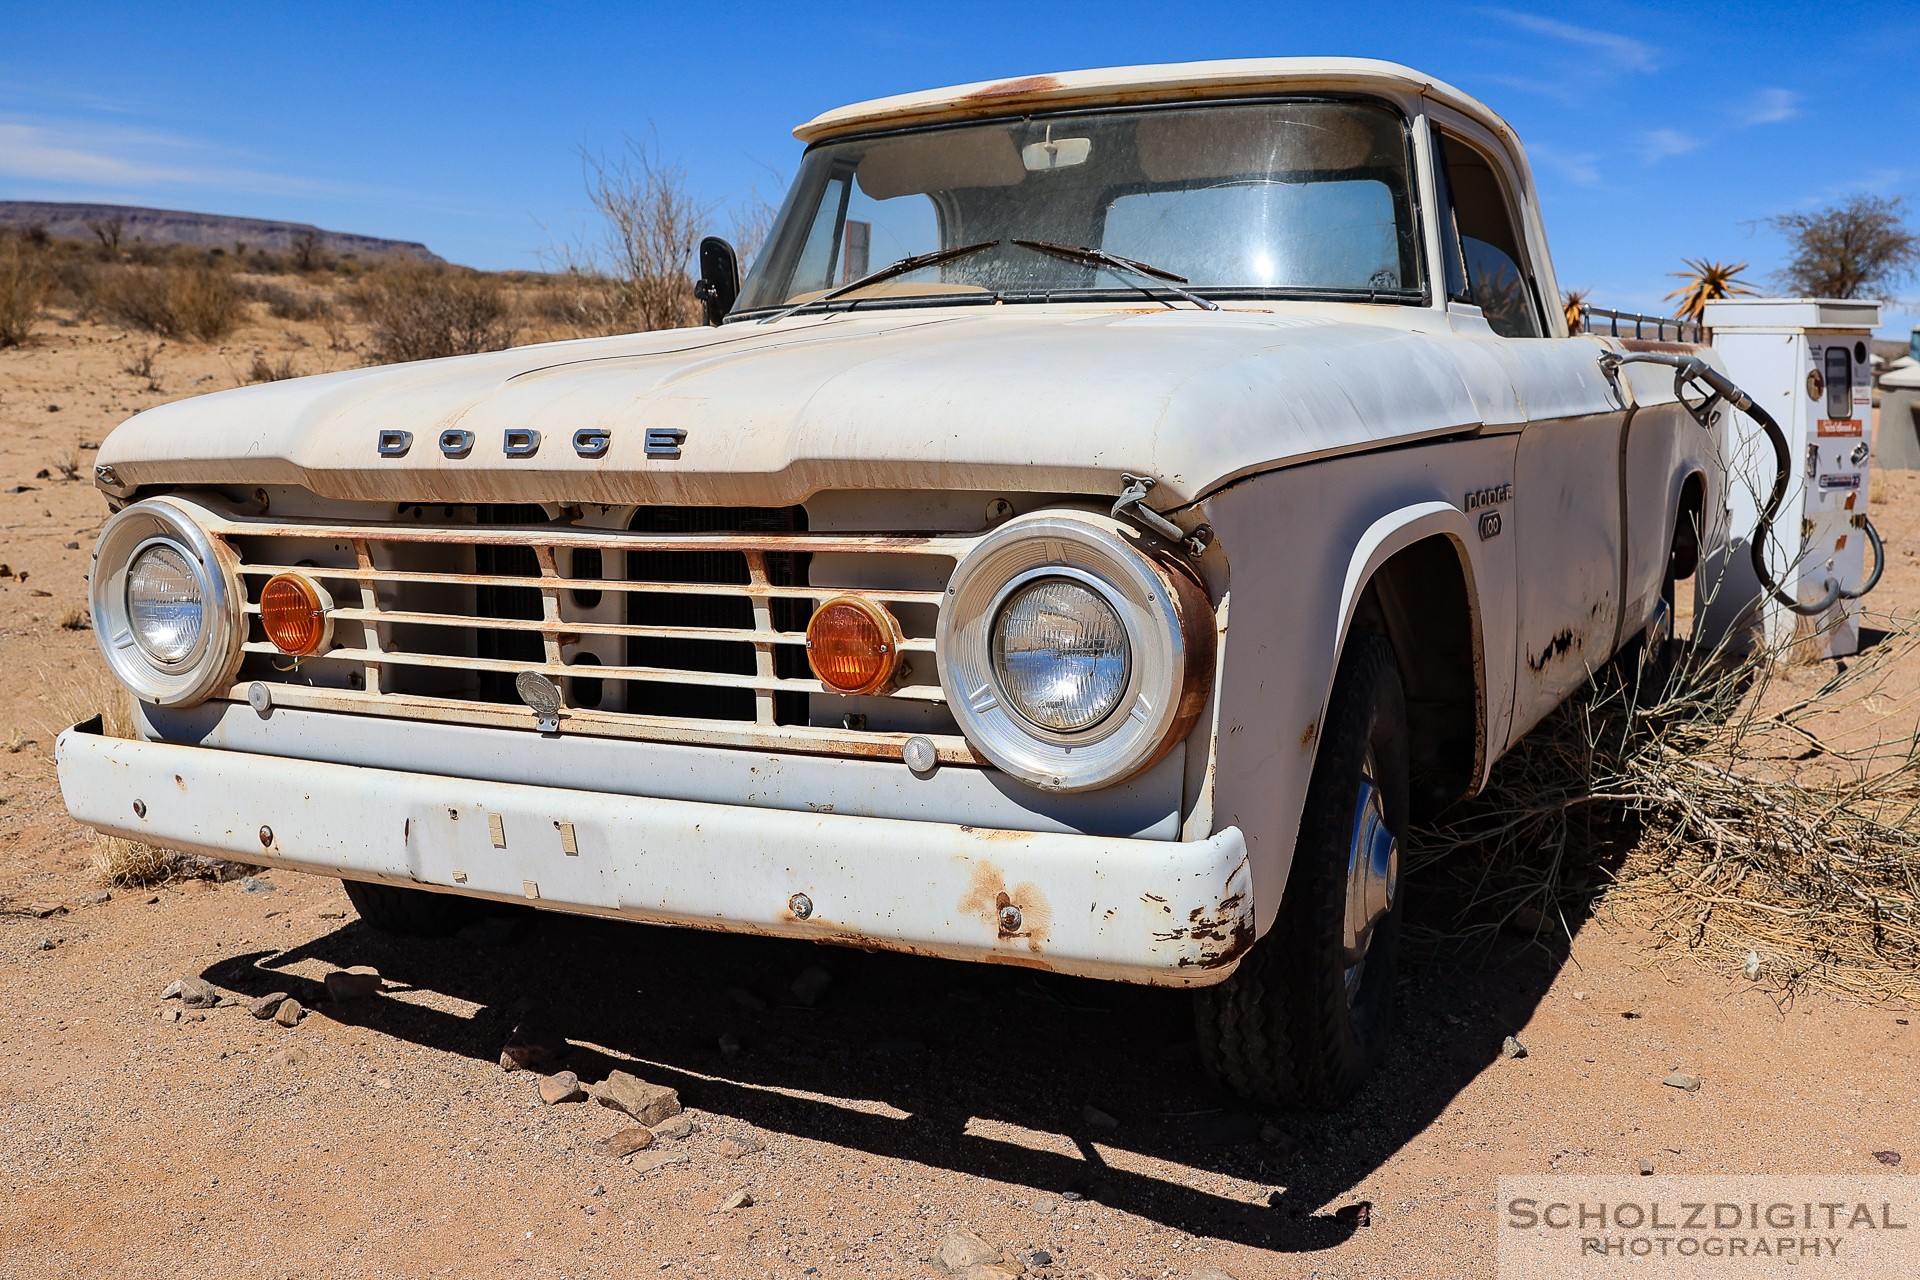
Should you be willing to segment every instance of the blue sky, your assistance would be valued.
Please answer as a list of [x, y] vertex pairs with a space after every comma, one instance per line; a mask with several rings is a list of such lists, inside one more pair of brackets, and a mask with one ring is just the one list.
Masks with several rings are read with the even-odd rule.
[[[1501, 111], [1529, 144], [1562, 286], [1591, 287], [1595, 303], [1657, 310], [1683, 255], [1750, 261], [1758, 283], [1782, 262], [1783, 244], [1763, 220], [1861, 192], [1906, 196], [1920, 226], [1920, 3], [1608, 5], [1050, 3], [290, 6], [53, 4], [10, 0], [0, 50], [0, 198], [101, 200], [300, 220], [334, 229], [421, 240], [451, 260], [489, 268], [541, 265], [543, 252], [589, 228], [580, 152], [616, 150], [627, 136], [652, 137], [664, 158], [684, 165], [698, 194], [715, 202], [779, 193], [800, 152], [789, 128], [822, 109], [867, 97], [992, 77], [1115, 64], [1258, 55], [1345, 54], [1400, 60], [1452, 82]], [[1881, 332], [1890, 336], [1920, 321], [1920, 303], [1893, 307]]]

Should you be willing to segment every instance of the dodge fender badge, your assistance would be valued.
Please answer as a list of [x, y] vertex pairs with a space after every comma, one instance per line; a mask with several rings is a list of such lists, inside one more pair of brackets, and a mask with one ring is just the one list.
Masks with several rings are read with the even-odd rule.
[[644, 451], [648, 456], [679, 457], [682, 444], [687, 434], [685, 430], [676, 428], [654, 427], [646, 429], [644, 440]]
[[1464, 506], [1467, 511], [1472, 511], [1480, 507], [1496, 505], [1510, 500], [1513, 494], [1513, 486], [1510, 482], [1495, 486], [1471, 491], [1465, 495]]
[[597, 458], [605, 455], [610, 447], [611, 433], [609, 429], [588, 427], [577, 430], [573, 436], [573, 447], [577, 454], [584, 458]]
[[377, 451], [380, 456], [387, 457], [404, 456], [410, 449], [413, 437], [410, 431], [395, 429], [386, 429], [379, 432], [377, 438]]
[[535, 714], [539, 731], [548, 734], [558, 734], [560, 727], [561, 692], [556, 683], [540, 672], [529, 670], [517, 674], [514, 686], [519, 697]]
[[474, 434], [471, 430], [456, 428], [443, 431], [439, 438], [439, 447], [443, 454], [450, 458], [465, 458], [471, 451], [474, 444]]
[[536, 454], [540, 443], [540, 434], [537, 430], [521, 428], [505, 430], [503, 441], [503, 450], [507, 457], [528, 457]]
[[1479, 536], [1483, 541], [1492, 539], [1501, 533], [1503, 524], [1501, 514], [1497, 511], [1490, 511], [1483, 514], [1479, 520]]

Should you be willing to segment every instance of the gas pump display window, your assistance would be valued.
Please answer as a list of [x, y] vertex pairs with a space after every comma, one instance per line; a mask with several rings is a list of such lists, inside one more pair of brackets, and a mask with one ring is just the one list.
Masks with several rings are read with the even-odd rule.
[[1844, 343], [1826, 346], [1823, 357], [1826, 407], [1826, 417], [1835, 420], [1849, 419], [1852, 415], [1852, 357]]

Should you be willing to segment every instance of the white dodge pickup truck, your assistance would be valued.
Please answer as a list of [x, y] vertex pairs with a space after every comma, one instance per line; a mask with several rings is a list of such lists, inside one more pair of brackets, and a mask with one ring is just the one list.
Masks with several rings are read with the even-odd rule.
[[97, 543], [90, 590], [102, 655], [139, 704], [131, 740], [79, 724], [59, 738], [59, 775], [71, 813], [106, 833], [340, 879], [370, 926], [428, 934], [454, 929], [480, 900], [1003, 964], [1194, 989], [1205, 1061], [1223, 1086], [1266, 1104], [1334, 1106], [1358, 1088], [1389, 1036], [1408, 811], [1479, 788], [1494, 760], [1609, 658], [1658, 628], [1725, 476], [1712, 436], [1661, 370], [1618, 362], [1636, 343], [1568, 334], [1524, 152], [1509, 127], [1474, 98], [1405, 67], [1354, 59], [1269, 59], [1073, 72], [911, 94], [827, 112], [795, 131], [809, 146], [766, 246], [744, 283], [724, 241], [703, 245], [700, 292], [712, 324], [306, 378], [179, 401], [135, 416], [103, 444], [95, 477], [116, 511]]

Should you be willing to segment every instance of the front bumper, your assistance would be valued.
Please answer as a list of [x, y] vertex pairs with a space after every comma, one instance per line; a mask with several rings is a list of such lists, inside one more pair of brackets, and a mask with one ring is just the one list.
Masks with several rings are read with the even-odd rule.
[[[459, 778], [101, 736], [80, 725], [59, 735], [56, 753], [62, 792], [72, 816], [115, 836], [252, 863], [650, 922], [792, 937], [1162, 985], [1204, 985], [1227, 977], [1254, 938], [1254, 913], [1245, 844], [1238, 827], [1188, 842], [1006, 830], [644, 797]], [[1019, 910], [1019, 928], [1002, 929], [1007, 905]], [[793, 911], [796, 894], [813, 904], [804, 920]]]

